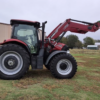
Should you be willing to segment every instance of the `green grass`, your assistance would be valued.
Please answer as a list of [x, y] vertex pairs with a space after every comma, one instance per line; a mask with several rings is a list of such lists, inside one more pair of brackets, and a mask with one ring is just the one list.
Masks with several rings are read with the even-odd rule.
[[80, 49], [79, 53], [77, 52], [76, 54], [75, 50], [71, 50], [72, 54], [75, 58], [78, 64], [78, 69], [76, 75], [71, 79], [56, 79], [52, 76], [50, 71], [49, 71], [45, 68], [42, 70], [34, 70], [36, 71], [30, 70], [22, 79], [18, 80], [0, 80], [0, 100], [100, 100], [100, 55], [99, 55], [96, 50], [96, 54], [80, 53], [82, 52]]

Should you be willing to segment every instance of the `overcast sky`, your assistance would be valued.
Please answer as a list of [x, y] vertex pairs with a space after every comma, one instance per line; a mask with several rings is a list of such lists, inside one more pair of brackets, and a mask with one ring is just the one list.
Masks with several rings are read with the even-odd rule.
[[[0, 22], [9, 23], [10, 21], [10, 19], [25, 19], [27, 20], [38, 21], [42, 23], [44, 21], [48, 21], [47, 25], [46, 23], [46, 28], [45, 30], [47, 35], [60, 23], [69, 18], [79, 20], [91, 22], [95, 22], [100, 20], [100, 0], [0, 0]], [[74, 34], [78, 36], [81, 41], [87, 36], [89, 36], [95, 39], [100, 39], [100, 30], [98, 30], [98, 31], [94, 33], [95, 32], [88, 32], [87, 34], [83, 35], [84, 34], [79, 34], [75, 33], [67, 32], [65, 36], [69, 35], [70, 34]]]

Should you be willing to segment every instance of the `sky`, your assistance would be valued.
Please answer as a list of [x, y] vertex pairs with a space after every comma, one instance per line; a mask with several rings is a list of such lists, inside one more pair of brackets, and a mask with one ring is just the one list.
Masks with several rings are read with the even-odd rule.
[[[8, 23], [9, 24], [11, 19], [21, 19], [35, 21], [39, 21], [41, 23], [45, 21], [47, 21], [46, 28], [45, 27], [46, 35], [47, 35], [60, 23], [65, 21], [65, 20], [70, 18], [73, 19], [84, 21], [95, 23], [94, 22], [100, 21], [100, 0], [0, 0], [0, 22], [4, 23]], [[70, 32], [67, 32], [65, 36], [69, 35], [70, 34], [77, 35], [79, 38], [79, 40], [83, 41], [84, 38], [88, 36], [93, 38], [94, 39], [99, 39], [100, 41], [100, 30], [99, 30], [95, 32], [88, 32], [88, 33], [83, 35], [83, 34], [74, 33]]]

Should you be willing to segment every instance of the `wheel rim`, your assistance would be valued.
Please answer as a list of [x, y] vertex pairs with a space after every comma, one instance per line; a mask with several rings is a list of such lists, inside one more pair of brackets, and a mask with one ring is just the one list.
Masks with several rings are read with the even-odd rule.
[[58, 62], [56, 68], [57, 66], [57, 70], [59, 74], [64, 75], [68, 75], [72, 70], [72, 64], [69, 60], [65, 59], [63, 59]]
[[6, 51], [8, 52], [4, 52], [0, 57], [0, 68], [1, 72], [7, 75], [13, 75], [17, 73], [22, 69], [23, 65], [23, 60], [20, 54], [14, 51]]

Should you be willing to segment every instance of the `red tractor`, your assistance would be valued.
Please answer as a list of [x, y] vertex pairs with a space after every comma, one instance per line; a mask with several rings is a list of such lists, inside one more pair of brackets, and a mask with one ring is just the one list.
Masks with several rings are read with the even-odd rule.
[[[95, 23], [89, 23], [87, 22], [70, 19], [68, 19], [61, 23], [48, 35], [46, 39], [44, 39], [44, 34], [45, 24], [48, 22], [43, 22], [42, 25], [42, 38], [41, 42], [38, 38], [38, 28], [41, 28], [40, 23], [35, 21], [35, 22], [23, 20], [11, 20], [12, 30], [12, 34], [11, 39], [7, 40], [6, 40], [2, 43], [0, 43], [0, 78], [5, 79], [18, 79], [22, 77], [28, 70], [30, 65], [31, 65], [33, 70], [36, 69], [43, 69], [43, 63], [47, 69], [50, 70], [54, 77], [62, 79], [71, 78], [74, 76], [77, 70], [77, 65], [76, 61], [72, 55], [68, 53], [69, 49], [70, 48], [66, 45], [62, 43], [59, 43], [59, 42], [66, 32], [69, 31], [84, 34], [88, 32], [88, 31], [92, 32], [97, 31], [100, 27], [100, 23], [99, 21]], [[55, 39], [60, 35], [61, 35], [59, 39], [55, 41]]]

